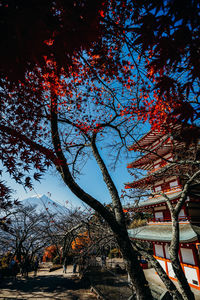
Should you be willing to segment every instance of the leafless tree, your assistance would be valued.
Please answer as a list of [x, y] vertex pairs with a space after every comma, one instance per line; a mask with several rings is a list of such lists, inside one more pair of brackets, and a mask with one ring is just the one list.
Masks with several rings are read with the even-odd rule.
[[49, 239], [44, 230], [45, 229], [43, 219], [45, 214], [41, 213], [36, 213], [34, 207], [24, 207], [21, 205], [15, 210], [13, 210], [11, 217], [11, 223], [7, 232], [1, 230], [0, 233], [1, 237], [0, 241], [2, 249], [11, 251], [16, 256], [19, 261], [21, 261], [21, 257], [25, 257], [30, 256], [31, 258], [43, 252], [45, 246], [49, 245]]

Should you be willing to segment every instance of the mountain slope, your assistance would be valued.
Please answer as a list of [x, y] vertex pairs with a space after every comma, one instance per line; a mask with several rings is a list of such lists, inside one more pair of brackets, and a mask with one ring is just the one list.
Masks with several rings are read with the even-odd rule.
[[21, 201], [21, 204], [25, 206], [31, 206], [35, 207], [37, 213], [38, 212], [43, 212], [47, 211], [52, 214], [61, 213], [63, 213], [68, 210], [63, 206], [61, 205], [49, 198], [45, 195], [40, 195], [36, 196], [36, 195], [25, 199]]

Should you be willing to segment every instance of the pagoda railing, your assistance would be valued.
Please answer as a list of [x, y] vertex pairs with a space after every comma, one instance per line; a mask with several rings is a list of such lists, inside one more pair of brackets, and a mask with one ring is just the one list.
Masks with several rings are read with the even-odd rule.
[[[171, 218], [163, 218], [165, 217], [161, 218], [157, 218], [153, 217], [155, 218], [148, 219], [148, 223], [152, 222], [153, 223], [167, 222], [171, 222]], [[181, 221], [190, 221], [191, 219], [191, 217], [187, 216], [179, 216], [178, 220]]]
[[182, 189], [181, 185], [176, 185], [176, 186], [169, 188], [161, 189], [163, 190], [156, 192], [158, 193], [154, 192], [153, 193], [153, 197], [149, 197], [149, 199], [155, 198], [158, 197], [158, 198], [162, 196], [161, 193], [171, 194], [177, 192], [181, 191]]

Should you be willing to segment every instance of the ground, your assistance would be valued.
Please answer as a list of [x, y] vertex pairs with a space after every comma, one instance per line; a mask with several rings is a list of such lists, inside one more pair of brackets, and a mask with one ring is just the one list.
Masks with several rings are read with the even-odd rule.
[[[39, 271], [35, 278], [31, 272], [28, 279], [18, 276], [16, 281], [9, 279], [0, 282], [0, 300], [15, 300], [13, 299], [27, 300], [31, 299], [38, 300], [55, 300], [63, 299], [70, 300], [93, 300], [98, 298], [90, 290], [90, 286], [89, 281], [80, 279], [72, 273], [72, 266], [67, 266], [67, 274], [63, 274], [63, 270], [59, 269], [51, 272], [45, 267]], [[88, 276], [92, 284], [95, 288], [109, 299], [116, 300], [124, 300], [129, 298], [131, 294], [130, 288], [128, 287], [127, 280], [127, 275], [118, 275], [108, 272], [104, 269], [99, 269], [101, 271], [89, 273]], [[145, 270], [144, 269], [147, 280], [158, 288], [165, 289], [164, 285], [153, 268]], [[113, 267], [117, 264], [123, 267], [123, 263], [122, 259], [107, 260], [107, 266]], [[196, 289], [192, 289], [195, 295], [195, 300], [200, 300], [200, 292]]]
[[[163, 283], [153, 268], [148, 269], [144, 270], [145, 275], [147, 280], [148, 281], [158, 287], [165, 289], [165, 287]], [[200, 300], [200, 291], [194, 288], [191, 288], [194, 294], [195, 298], [195, 300]], [[177, 287], [178, 289], [178, 285], [176, 281], [173, 281]]]
[[67, 274], [63, 274], [63, 270], [59, 269], [50, 273], [47, 269], [41, 269], [35, 278], [31, 272], [27, 280], [19, 275], [16, 280], [12, 280], [8, 279], [0, 283], [0, 299], [8, 300], [15, 299], [25, 300], [28, 299], [43, 300], [41, 299], [49, 300], [55, 299], [80, 300], [97, 299], [95, 295], [90, 291], [90, 287], [88, 283], [84, 281], [79, 280], [78, 277], [73, 275], [72, 270], [72, 266], [68, 266]]

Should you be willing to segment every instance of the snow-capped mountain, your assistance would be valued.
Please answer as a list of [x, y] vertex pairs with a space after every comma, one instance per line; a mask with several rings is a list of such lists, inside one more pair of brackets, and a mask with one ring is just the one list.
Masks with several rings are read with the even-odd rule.
[[42, 212], [48, 211], [48, 212], [53, 214], [62, 213], [62, 214], [65, 213], [65, 209], [67, 212], [67, 209], [63, 206], [61, 205], [49, 198], [45, 195], [40, 195], [36, 196], [36, 195], [25, 199], [21, 201], [21, 204], [25, 206], [31, 206], [35, 207], [37, 213]]

